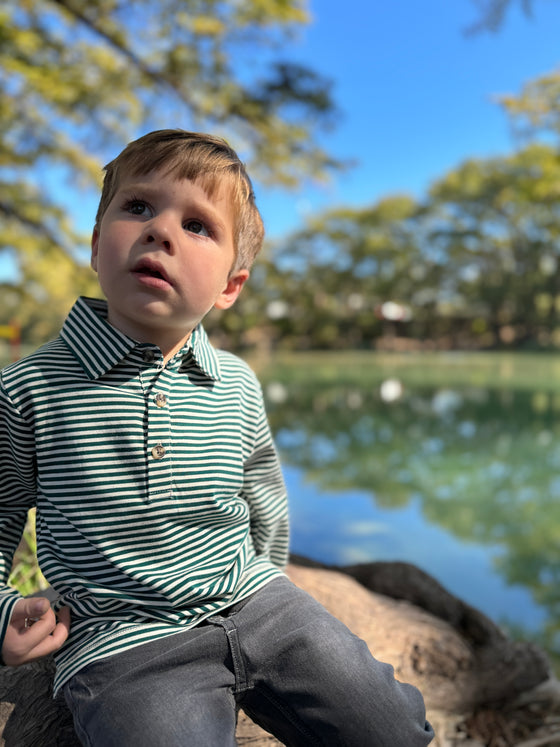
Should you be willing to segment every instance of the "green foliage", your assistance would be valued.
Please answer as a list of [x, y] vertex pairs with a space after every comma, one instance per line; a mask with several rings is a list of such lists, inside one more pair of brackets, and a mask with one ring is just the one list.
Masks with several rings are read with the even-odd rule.
[[[559, 324], [555, 304], [560, 295], [557, 268], [560, 252], [560, 210], [558, 206], [560, 163], [556, 151], [549, 146], [534, 144], [512, 156], [484, 161], [469, 161], [437, 182], [431, 190], [431, 206], [437, 217], [437, 225], [431, 236], [432, 246], [436, 246], [447, 266], [444, 274], [448, 291], [456, 298], [455, 306], [471, 317], [473, 311], [485, 319], [498, 341], [501, 328], [508, 327], [515, 339], [538, 338], [540, 324], [548, 320], [549, 326]], [[546, 320], [534, 300], [543, 293], [553, 298]]]
[[[283, 318], [270, 320], [271, 339], [289, 340], [292, 346], [322, 348], [371, 347], [381, 335], [434, 341], [442, 347], [520, 345], [528, 343], [553, 347], [560, 345], [560, 159], [554, 146], [534, 143], [510, 156], [481, 160], [470, 159], [434, 183], [425, 201], [417, 202], [406, 196], [388, 197], [366, 208], [333, 210], [309, 220], [307, 227], [274, 246], [264, 283], [256, 289], [271, 299], [285, 298], [289, 308]], [[393, 318], [384, 311], [387, 301], [402, 309], [401, 317]]]
[[37, 564], [36, 555], [37, 547], [35, 529], [35, 509], [32, 509], [29, 513], [23, 537], [14, 557], [11, 574], [8, 583], [16, 588], [22, 595], [26, 596], [33, 593], [47, 588], [48, 584], [44, 578]]
[[517, 134], [522, 137], [531, 138], [541, 133], [553, 134], [556, 140], [560, 135], [560, 71], [556, 70], [528, 82], [523, 88], [519, 95], [502, 96], [499, 100], [507, 113], [511, 118]]

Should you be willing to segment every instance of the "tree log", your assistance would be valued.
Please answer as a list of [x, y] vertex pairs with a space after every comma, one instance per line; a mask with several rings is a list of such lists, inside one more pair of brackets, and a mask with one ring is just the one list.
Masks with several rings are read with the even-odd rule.
[[[367, 643], [375, 657], [393, 664], [397, 678], [414, 684], [423, 692], [429, 719], [437, 732], [433, 747], [540, 747], [560, 745], [560, 688], [543, 653], [532, 644], [512, 641], [489, 619], [448, 592], [432, 578], [413, 566], [401, 563], [374, 563], [335, 570], [296, 557], [288, 570], [292, 581], [309, 592]], [[79, 743], [74, 732], [70, 715], [63, 701], [51, 698], [54, 665], [51, 658], [21, 667], [0, 669], [0, 729], [5, 747], [76, 747]], [[241, 713], [237, 731], [238, 744], [262, 747], [281, 744]]]

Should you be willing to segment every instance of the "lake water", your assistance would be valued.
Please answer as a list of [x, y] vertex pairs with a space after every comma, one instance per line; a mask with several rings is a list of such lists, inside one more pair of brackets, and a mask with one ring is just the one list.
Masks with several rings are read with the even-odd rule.
[[271, 424], [280, 452], [290, 497], [292, 529], [292, 551], [333, 565], [380, 560], [408, 560], [432, 575], [452, 592], [476, 607], [517, 636], [534, 640], [560, 661], [560, 361], [555, 356], [478, 354], [396, 356], [373, 354], [283, 356], [255, 366], [263, 383]]

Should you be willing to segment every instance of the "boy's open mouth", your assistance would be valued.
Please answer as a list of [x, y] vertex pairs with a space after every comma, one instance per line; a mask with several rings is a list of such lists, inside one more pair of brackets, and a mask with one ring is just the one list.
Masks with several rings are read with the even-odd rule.
[[133, 268], [132, 273], [142, 278], [152, 278], [156, 280], [160, 280], [170, 284], [172, 284], [164, 268], [158, 261], [145, 258], [139, 261]]

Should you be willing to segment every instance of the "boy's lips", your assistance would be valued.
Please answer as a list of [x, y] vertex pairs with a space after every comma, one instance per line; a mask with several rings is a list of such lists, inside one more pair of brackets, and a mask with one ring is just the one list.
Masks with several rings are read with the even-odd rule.
[[163, 265], [156, 260], [149, 258], [142, 258], [132, 268], [131, 272], [138, 277], [141, 281], [161, 286], [163, 283], [167, 285], [172, 285], [172, 282]]

